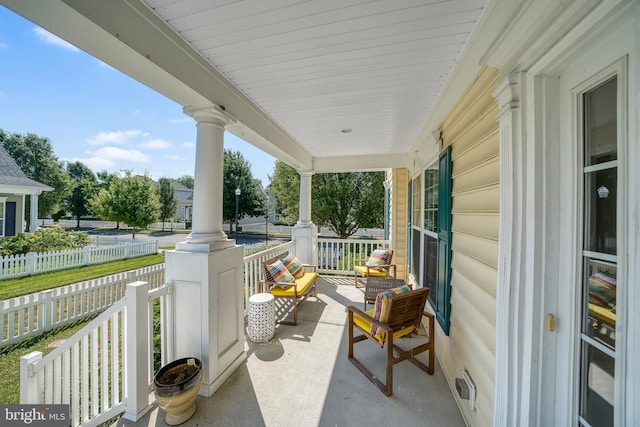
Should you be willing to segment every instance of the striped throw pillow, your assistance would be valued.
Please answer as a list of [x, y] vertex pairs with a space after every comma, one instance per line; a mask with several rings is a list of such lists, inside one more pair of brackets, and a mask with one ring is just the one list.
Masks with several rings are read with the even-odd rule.
[[375, 249], [371, 254], [368, 260], [366, 261], [366, 265], [373, 267], [375, 267], [389, 264], [392, 251], [389, 249]]
[[295, 280], [289, 271], [282, 262], [281, 260], [277, 260], [277, 261], [273, 263], [268, 265], [268, 269], [269, 273], [273, 279], [277, 282], [282, 282], [293, 283]]
[[297, 257], [293, 254], [289, 254], [282, 258], [282, 262], [289, 271], [294, 278], [297, 279], [301, 278], [304, 275], [305, 271], [301, 263]]
[[[390, 306], [389, 301], [393, 295], [410, 292], [412, 289], [410, 285], [402, 285], [402, 286], [384, 291], [377, 295], [374, 308], [374, 313], [373, 318], [383, 323], [386, 323], [388, 319]], [[377, 338], [384, 339], [384, 330], [378, 328], [373, 322], [370, 329], [370, 333]]]

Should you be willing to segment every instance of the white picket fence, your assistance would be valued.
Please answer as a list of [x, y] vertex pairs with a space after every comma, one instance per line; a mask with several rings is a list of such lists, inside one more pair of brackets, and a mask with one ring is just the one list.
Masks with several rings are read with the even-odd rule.
[[135, 282], [127, 285], [125, 297], [116, 302], [60, 346], [43, 358], [42, 352], [31, 352], [20, 359], [20, 403], [25, 404], [68, 404], [70, 408], [70, 426], [96, 426], [122, 413], [126, 419], [134, 420], [147, 405], [153, 377], [153, 303], [160, 298], [161, 350], [163, 366], [174, 357], [168, 353], [172, 345], [172, 320], [169, 316], [172, 311], [172, 295], [170, 291], [172, 285], [168, 283], [150, 291], [146, 282]]
[[92, 246], [70, 250], [39, 253], [30, 253], [22, 255], [14, 255], [0, 258], [0, 278], [16, 277], [89, 265], [158, 253], [158, 242], [154, 239], [146, 239], [133, 242], [122, 242], [114, 245]]
[[134, 270], [120, 273], [96, 279], [0, 301], [0, 347], [8, 344], [52, 329], [93, 314], [109, 307], [124, 296], [126, 284], [139, 280], [148, 282], [151, 289], [157, 288], [163, 284], [165, 268], [163, 263]]

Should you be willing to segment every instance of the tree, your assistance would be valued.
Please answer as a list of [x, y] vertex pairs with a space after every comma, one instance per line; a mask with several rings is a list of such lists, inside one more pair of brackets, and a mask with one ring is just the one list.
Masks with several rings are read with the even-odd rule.
[[98, 215], [104, 220], [117, 222], [116, 229], [120, 229], [120, 222], [122, 222], [125, 214], [124, 195], [124, 189], [121, 182], [122, 178], [114, 174], [106, 175], [106, 172], [98, 172], [101, 181], [99, 190], [90, 201], [91, 207], [93, 212]]
[[90, 201], [98, 190], [98, 185], [96, 177], [92, 170], [82, 163], [78, 161], [67, 164], [66, 170], [73, 183], [73, 189], [70, 195], [65, 199], [64, 204], [65, 208], [75, 216], [77, 220], [77, 224], [76, 228], [80, 228], [80, 221], [81, 217], [89, 213], [91, 208]]
[[354, 172], [352, 173], [335, 173], [315, 174], [312, 179], [312, 220], [318, 224], [327, 226], [342, 239], [346, 239], [353, 234], [360, 228], [382, 227], [384, 220], [384, 172]]
[[235, 191], [238, 187], [241, 191], [241, 195], [239, 199], [239, 216], [249, 215], [254, 216], [263, 213], [266, 205], [266, 198], [264, 194], [260, 180], [254, 178], [251, 172], [250, 164], [239, 151], [235, 151], [224, 149], [224, 172], [223, 195], [223, 220], [228, 220], [231, 225], [235, 219], [236, 207], [236, 200]]
[[145, 227], [159, 218], [160, 202], [156, 191], [153, 187], [151, 179], [147, 176], [133, 176], [130, 171], [126, 171], [124, 177], [112, 179], [108, 189], [102, 188], [92, 200], [92, 206], [95, 212], [105, 219], [118, 222], [123, 222], [134, 228], [133, 236], [135, 239], [135, 229]]
[[[63, 164], [54, 154], [50, 141], [46, 138], [30, 133], [25, 135], [15, 134], [8, 134], [0, 129], [0, 143], [14, 160], [28, 178], [53, 187], [54, 191], [43, 192], [38, 199], [38, 217], [45, 217], [60, 210], [64, 200], [71, 192], [72, 184]], [[27, 204], [27, 210], [31, 207]]]
[[184, 175], [182, 176], [177, 178], [176, 181], [177, 182], [181, 184], [190, 189], [194, 189], [194, 177], [190, 175]]
[[[312, 220], [320, 226], [325, 225], [332, 229], [341, 238], [348, 238], [360, 228], [367, 227], [382, 227], [384, 220], [384, 172], [356, 172], [354, 173], [337, 173], [317, 174], [312, 177]], [[299, 188], [300, 178], [295, 169], [280, 161], [276, 161], [274, 175], [270, 176], [271, 182], [270, 190], [275, 199], [276, 207], [281, 213], [285, 221], [292, 224], [299, 218]]]
[[178, 203], [175, 195], [175, 191], [170, 179], [166, 178], [160, 178], [158, 185], [158, 194], [160, 205], [160, 218], [162, 222], [162, 229], [164, 232], [164, 224], [166, 219], [172, 217], [176, 210]]
[[275, 161], [274, 174], [268, 178], [271, 180], [270, 191], [275, 200], [275, 209], [282, 215], [281, 220], [286, 223], [293, 224], [299, 219], [299, 198], [300, 176], [294, 168], [279, 160]]
[[127, 172], [125, 177], [118, 181], [121, 185], [122, 194], [121, 201], [123, 204], [123, 216], [122, 221], [133, 228], [133, 239], [135, 235], [136, 228], [144, 228], [158, 219], [160, 210], [160, 202], [156, 191], [149, 176], [132, 176], [130, 172]]

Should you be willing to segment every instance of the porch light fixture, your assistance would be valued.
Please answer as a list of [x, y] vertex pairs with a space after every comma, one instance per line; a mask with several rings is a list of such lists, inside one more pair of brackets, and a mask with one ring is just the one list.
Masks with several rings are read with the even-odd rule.
[[237, 240], [238, 226], [239, 206], [239, 198], [241, 194], [241, 190], [237, 187], [235, 191], [236, 201], [235, 220], [235, 237]]
[[608, 198], [608, 196], [610, 192], [608, 188], [606, 186], [602, 185], [597, 190], [597, 191], [599, 198], [603, 199]]

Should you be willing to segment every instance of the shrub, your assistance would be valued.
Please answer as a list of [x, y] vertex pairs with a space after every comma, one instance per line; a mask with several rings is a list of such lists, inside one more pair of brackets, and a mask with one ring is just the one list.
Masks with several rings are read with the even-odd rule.
[[89, 245], [91, 241], [86, 233], [71, 231], [65, 231], [57, 226], [53, 228], [39, 229], [30, 233], [23, 233], [16, 236], [4, 239], [0, 244], [0, 256], [25, 254], [29, 252], [44, 252], [80, 248]]

